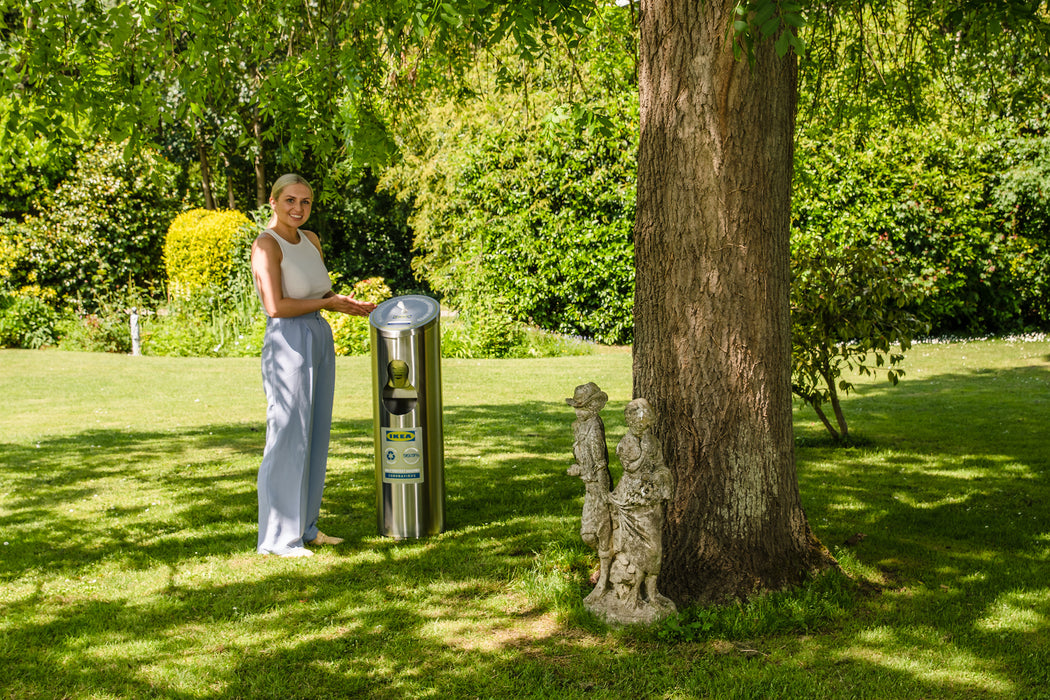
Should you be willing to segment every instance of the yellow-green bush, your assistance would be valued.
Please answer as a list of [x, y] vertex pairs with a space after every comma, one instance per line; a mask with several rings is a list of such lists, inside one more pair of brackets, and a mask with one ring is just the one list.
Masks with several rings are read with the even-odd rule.
[[[369, 354], [369, 331], [367, 318], [325, 311], [322, 313], [332, 327], [336, 353], [343, 356]], [[393, 293], [382, 277], [373, 277], [356, 282], [350, 293], [356, 300], [379, 303], [392, 297]]]
[[20, 237], [13, 235], [7, 235], [7, 227], [0, 225], [0, 285], [6, 286], [6, 284], [11, 278], [12, 273], [15, 269], [22, 256], [19, 251], [19, 245]]
[[236, 211], [214, 211], [203, 209], [195, 209], [178, 215], [169, 227], [165, 241], [163, 255], [167, 276], [169, 293], [175, 298], [188, 299], [199, 293], [225, 284], [236, 267], [235, 255], [246, 248], [246, 241], [251, 239], [256, 233], [255, 227], [244, 214]]

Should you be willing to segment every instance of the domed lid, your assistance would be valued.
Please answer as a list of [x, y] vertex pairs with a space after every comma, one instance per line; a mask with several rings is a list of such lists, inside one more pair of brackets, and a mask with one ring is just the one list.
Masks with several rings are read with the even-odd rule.
[[438, 318], [440, 311], [440, 307], [437, 301], [429, 297], [421, 295], [406, 295], [389, 299], [379, 304], [369, 315], [371, 325], [382, 331], [399, 331], [416, 329], [427, 325]]

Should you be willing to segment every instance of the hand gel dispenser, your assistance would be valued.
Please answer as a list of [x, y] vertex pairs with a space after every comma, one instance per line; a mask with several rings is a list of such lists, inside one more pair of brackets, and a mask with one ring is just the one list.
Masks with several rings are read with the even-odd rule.
[[419, 538], [440, 533], [445, 529], [442, 405], [440, 371], [440, 307], [435, 300], [420, 294], [392, 298], [378, 305], [369, 316], [372, 366], [377, 513], [378, 530], [381, 535], [399, 538]]

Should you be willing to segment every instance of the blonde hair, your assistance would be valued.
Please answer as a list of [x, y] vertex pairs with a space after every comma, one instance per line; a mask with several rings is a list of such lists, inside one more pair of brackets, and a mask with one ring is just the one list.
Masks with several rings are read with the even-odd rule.
[[270, 196], [271, 200], [277, 200], [285, 189], [289, 186], [295, 184], [300, 184], [306, 186], [310, 191], [311, 196], [313, 196], [313, 188], [307, 180], [298, 174], [291, 173], [280, 176], [273, 184]]

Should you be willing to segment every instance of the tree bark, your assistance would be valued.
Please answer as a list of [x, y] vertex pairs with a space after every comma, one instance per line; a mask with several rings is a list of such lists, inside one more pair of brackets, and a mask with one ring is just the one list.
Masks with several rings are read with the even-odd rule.
[[203, 193], [205, 201], [205, 208], [209, 210], [216, 210], [216, 206], [213, 192], [211, 172], [208, 153], [198, 121], [198, 130], [196, 136], [196, 142], [201, 172], [201, 178]]
[[260, 114], [257, 105], [253, 113], [253, 133], [256, 144], [256, 148], [254, 160], [254, 166], [256, 185], [256, 203], [258, 207], [265, 206], [269, 200], [269, 193], [267, 187], [264, 155], [262, 127]]
[[715, 602], [796, 584], [811, 572], [836, 564], [813, 534], [801, 506], [795, 467], [791, 401], [789, 233], [794, 121], [797, 98], [797, 62], [793, 54], [778, 58], [770, 41], [756, 47], [755, 63], [735, 59], [729, 42], [734, 0], [642, 0], [639, 80], [641, 119], [635, 247], [636, 263], [634, 395], [648, 399], [658, 412], [665, 457], [678, 482], [665, 522], [661, 590], [679, 604]]
[[227, 173], [226, 179], [228, 208], [232, 211], [237, 210], [237, 206], [235, 188], [235, 184], [231, 173]]
[[228, 153], [224, 151], [222, 154], [224, 165], [226, 191], [227, 193], [227, 205], [229, 210], [233, 211], [237, 210], [236, 193], [235, 184], [233, 176], [233, 170]]

